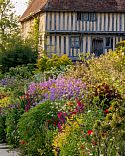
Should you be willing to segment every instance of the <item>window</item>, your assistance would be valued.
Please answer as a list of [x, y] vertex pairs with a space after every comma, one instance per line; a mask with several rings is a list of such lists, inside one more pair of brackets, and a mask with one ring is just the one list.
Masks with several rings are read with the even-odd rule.
[[111, 45], [110, 41], [110, 37], [106, 37], [106, 47], [110, 47], [110, 43]]
[[96, 13], [82, 13], [78, 12], [77, 15], [77, 20], [88, 21], [96, 21]]
[[113, 38], [107, 37], [106, 38], [106, 45], [105, 43], [106, 48], [113, 48]]
[[71, 37], [71, 48], [76, 48], [76, 49], [80, 48], [80, 37], [78, 36], [75, 36]]

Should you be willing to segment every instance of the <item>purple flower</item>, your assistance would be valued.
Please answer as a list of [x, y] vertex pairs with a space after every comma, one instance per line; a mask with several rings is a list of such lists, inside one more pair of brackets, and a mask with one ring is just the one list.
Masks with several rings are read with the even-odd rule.
[[32, 98], [38, 102], [39, 101], [53, 100], [64, 99], [68, 99], [75, 98], [81, 96], [83, 96], [83, 92], [86, 86], [81, 80], [82, 79], [78, 79], [71, 77], [59, 77], [56, 79], [50, 79], [47, 81], [40, 83], [31, 83], [28, 88], [28, 91], [29, 95], [32, 95]]

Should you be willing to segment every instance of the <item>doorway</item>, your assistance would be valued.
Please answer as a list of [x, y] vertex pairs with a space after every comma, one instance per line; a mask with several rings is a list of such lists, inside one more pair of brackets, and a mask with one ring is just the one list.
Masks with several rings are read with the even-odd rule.
[[92, 41], [92, 53], [96, 54], [94, 55], [97, 56], [101, 56], [99, 55], [103, 54], [103, 47], [104, 49], [103, 45], [104, 47], [103, 39], [101, 38], [94, 38]]

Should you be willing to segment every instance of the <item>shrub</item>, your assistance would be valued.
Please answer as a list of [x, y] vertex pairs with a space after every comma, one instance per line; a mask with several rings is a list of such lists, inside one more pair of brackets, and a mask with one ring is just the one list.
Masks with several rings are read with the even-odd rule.
[[125, 104], [124, 100], [115, 100], [111, 102], [111, 107], [105, 111], [104, 112], [106, 115], [104, 119], [103, 120], [99, 120], [93, 125], [94, 133], [93, 137], [96, 142], [97, 146], [96, 147], [96, 151], [98, 151], [98, 155], [122, 155], [124, 152], [125, 141], [124, 143], [125, 138], [124, 134], [125, 130], [125, 114], [124, 112], [125, 108]]
[[124, 47], [125, 49], [125, 40], [122, 41], [116, 44], [116, 46], [117, 50], [118, 50], [122, 49], [122, 51]]
[[40, 72], [41, 70], [42, 72], [46, 70], [47, 66], [46, 68], [47, 62], [49, 59], [46, 55], [42, 55], [42, 56], [39, 60], [38, 58], [37, 65], [38, 68]]
[[[117, 51], [119, 52], [114, 51], [113, 52], [109, 52], [104, 55], [102, 55], [98, 58], [94, 58], [87, 60], [87, 65], [83, 63], [82, 64], [78, 63], [74, 66], [74, 68], [70, 71], [69, 76], [71, 76], [77, 78], [81, 78], [83, 82], [84, 82], [87, 84], [88, 90], [89, 95], [92, 95], [93, 89], [97, 86], [104, 83], [108, 84], [112, 86], [122, 94], [123, 94], [124, 90], [124, 83], [123, 83], [125, 75], [125, 56], [123, 51]], [[90, 98], [86, 99], [89, 100]]]
[[[67, 122], [63, 127], [63, 128], [62, 132], [59, 132], [55, 138], [54, 136], [54, 141], [53, 143], [55, 156], [56, 155], [63, 156], [61, 155], [70, 156], [78, 156], [76, 155], [83, 156], [94, 155], [94, 150], [95, 148], [94, 146], [95, 142], [93, 139], [93, 135], [94, 131], [93, 130], [93, 126], [94, 122], [98, 119], [102, 119], [103, 117], [103, 112], [102, 110], [92, 109], [94, 110], [90, 110], [83, 113], [85, 114], [75, 115], [73, 115]], [[96, 156], [96, 153], [95, 155]]]
[[60, 66], [65, 66], [73, 64], [72, 63], [72, 61], [66, 56], [68, 55], [64, 55], [60, 57], [54, 54], [53, 54], [52, 58], [50, 58], [45, 55], [43, 55], [39, 60], [38, 58], [37, 66], [39, 70], [43, 72], [44, 71], [50, 70], [52, 67], [57, 67], [55, 68], [60, 69]]
[[31, 77], [33, 75], [34, 65], [32, 64], [27, 64], [27, 66], [24, 65], [20, 66], [16, 66], [15, 68], [13, 67], [10, 68], [8, 73], [5, 73], [11, 77], [15, 76], [21, 78], [27, 78], [27, 79]]
[[99, 107], [103, 109], [104, 110], [108, 109], [110, 106], [112, 101], [118, 99], [116, 100], [121, 99], [123, 98], [121, 96], [116, 89], [105, 83], [104, 83], [102, 84], [101, 84], [96, 87], [95, 86], [95, 90], [93, 96], [93, 98], [92, 103], [93, 105], [96, 98], [96, 103], [95, 103], [98, 107], [99, 109]]
[[2, 72], [4, 72], [8, 71], [10, 67], [16, 67], [17, 65], [21, 65], [25, 64], [25, 65], [29, 63], [35, 63], [36, 59], [36, 56], [35, 51], [34, 53], [30, 45], [26, 43], [22, 40], [19, 38], [15, 41], [17, 42], [11, 43], [11, 44], [4, 52], [0, 53], [0, 65], [2, 65], [1, 70], [2, 68]]
[[6, 119], [5, 115], [0, 114], [0, 142], [6, 142], [6, 137], [5, 128], [6, 130], [5, 121], [5, 117]]
[[21, 108], [20, 110], [17, 108], [12, 108], [10, 107], [7, 111], [5, 125], [6, 123], [6, 136], [8, 144], [12, 146], [13, 147], [17, 147], [19, 144], [19, 140], [17, 128], [17, 124], [20, 117], [23, 112], [23, 111]]
[[61, 103], [56, 102], [56, 103], [49, 101], [47, 101], [31, 109], [27, 112], [22, 115], [19, 121], [18, 126], [19, 133], [20, 139], [20, 143], [22, 147], [22, 149], [21, 147], [23, 153], [31, 155], [40, 155], [40, 152], [41, 154], [46, 156], [49, 155], [49, 156], [53, 155], [52, 150], [52, 146], [51, 144], [53, 136], [53, 131], [55, 130], [58, 123], [57, 120], [57, 113], [59, 108], [57, 107], [61, 107], [61, 105], [59, 106], [57, 105]]

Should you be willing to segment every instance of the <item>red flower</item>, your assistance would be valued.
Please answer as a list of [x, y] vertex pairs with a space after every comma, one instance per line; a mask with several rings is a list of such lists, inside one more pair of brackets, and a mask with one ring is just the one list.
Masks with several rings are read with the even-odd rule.
[[83, 104], [79, 101], [77, 101], [77, 105], [80, 106]]
[[109, 113], [109, 110], [107, 109], [105, 110], [104, 111], [105, 114]]
[[92, 135], [93, 134], [93, 130], [88, 130], [87, 134], [90, 135]]

